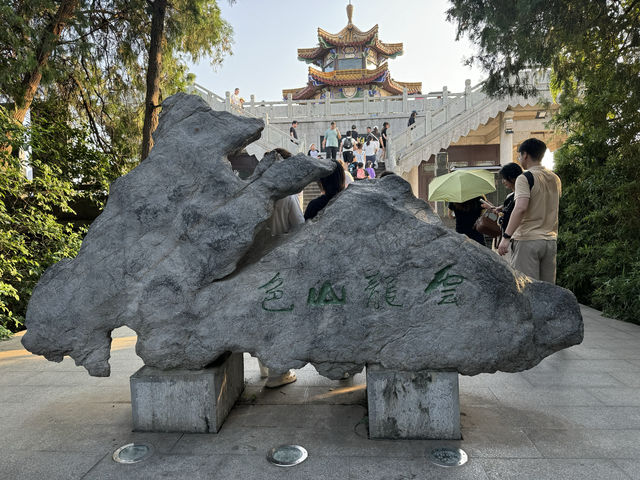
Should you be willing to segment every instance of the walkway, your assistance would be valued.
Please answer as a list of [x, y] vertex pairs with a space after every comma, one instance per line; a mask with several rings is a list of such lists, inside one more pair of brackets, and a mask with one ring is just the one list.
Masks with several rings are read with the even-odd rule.
[[[452, 442], [367, 440], [364, 375], [340, 383], [320, 377], [310, 365], [298, 372], [298, 382], [270, 392], [262, 389], [255, 359], [245, 357], [245, 374], [248, 384], [240, 404], [234, 408], [219, 435], [191, 434], [132, 434], [128, 377], [143, 364], [135, 354], [133, 332], [125, 327], [114, 332], [111, 378], [93, 378], [69, 359], [57, 365], [23, 351], [18, 338], [0, 343], [0, 479], [181, 479], [512, 479], [626, 479], [640, 480], [640, 327], [605, 318], [596, 311], [584, 306], [585, 343], [555, 354], [530, 371], [517, 374], [494, 374], [460, 378], [463, 442]], [[265, 457], [269, 448], [285, 443], [299, 443], [309, 450], [309, 458], [299, 466], [285, 469], [268, 464]], [[431, 464], [427, 458], [431, 447], [458, 444], [469, 454], [470, 461], [461, 468], [445, 469]], [[138, 465], [117, 465], [110, 457], [116, 448], [132, 441], [153, 443], [155, 454]]]

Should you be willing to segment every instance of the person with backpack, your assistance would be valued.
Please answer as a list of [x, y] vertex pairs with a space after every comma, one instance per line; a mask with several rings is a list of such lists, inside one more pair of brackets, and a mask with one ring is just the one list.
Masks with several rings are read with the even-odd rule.
[[351, 163], [353, 159], [354, 141], [351, 135], [351, 131], [348, 131], [341, 141], [340, 147], [340, 151], [342, 155], [343, 160], [347, 165]]
[[515, 205], [507, 226], [504, 231], [498, 250], [499, 255], [505, 255], [511, 247], [512, 254], [511, 261], [512, 267], [537, 280], [555, 283], [556, 273], [557, 240], [558, 224], [559, 198], [561, 194], [561, 181], [556, 174], [542, 166], [541, 162], [546, 150], [546, 144], [539, 139], [531, 138], [524, 141], [518, 148], [518, 161], [527, 170], [515, 180]]

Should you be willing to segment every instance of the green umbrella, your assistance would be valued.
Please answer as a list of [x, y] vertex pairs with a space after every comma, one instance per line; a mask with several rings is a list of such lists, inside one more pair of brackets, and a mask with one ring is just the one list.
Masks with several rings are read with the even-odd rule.
[[496, 190], [495, 183], [494, 174], [486, 170], [456, 170], [451, 173], [436, 177], [430, 182], [428, 200], [431, 201], [444, 201], [460, 203]]

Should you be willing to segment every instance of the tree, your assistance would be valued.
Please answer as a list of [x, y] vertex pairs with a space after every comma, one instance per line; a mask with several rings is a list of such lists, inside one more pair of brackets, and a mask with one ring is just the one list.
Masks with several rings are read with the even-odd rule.
[[[178, 45], [195, 60], [205, 54], [212, 56], [212, 64], [220, 63], [223, 53], [230, 53], [231, 27], [220, 17], [220, 11], [215, 1], [205, 0], [180, 0], [170, 3], [165, 0], [156, 0], [151, 3], [152, 20], [146, 80], [145, 114], [144, 120], [141, 159], [144, 160], [150, 152], [153, 145], [152, 134], [157, 128], [161, 95], [160, 88], [162, 68], [163, 44], [170, 54]], [[165, 20], [168, 25], [165, 34]]]
[[[16, 105], [11, 115], [18, 124], [23, 122], [27, 111], [38, 93], [43, 94], [45, 89], [55, 89], [59, 98], [65, 98], [79, 115], [86, 116], [96, 143], [116, 155], [119, 149], [138, 144], [144, 110], [144, 88], [149, 85], [146, 105], [150, 105], [149, 117], [155, 116], [156, 123], [161, 91], [167, 96], [186, 84], [185, 56], [195, 60], [209, 55], [212, 65], [220, 63], [224, 55], [230, 52], [232, 29], [222, 18], [216, 0], [179, 0], [169, 3], [165, 0], [148, 1], [144, 0], [40, 0], [31, 2], [0, 0], [0, 93]], [[154, 128], [152, 118], [147, 130], [149, 139]], [[126, 128], [118, 128], [123, 123], [128, 124]], [[161, 61], [164, 51], [164, 69]], [[133, 119], [141, 125], [132, 125]]]
[[[63, 258], [75, 255], [84, 234], [87, 215], [80, 217], [79, 210], [88, 208], [94, 219], [107, 197], [110, 182], [134, 167], [139, 159], [148, 57], [151, 40], [152, 5], [144, 0], [114, 0], [70, 1], [36, 0], [28, 2], [0, 0], [0, 100], [8, 109], [0, 108], [0, 336], [8, 330], [20, 330], [32, 288], [47, 267]], [[170, 95], [185, 88], [194, 79], [187, 71], [185, 59], [209, 55], [216, 65], [229, 50], [232, 29], [221, 17], [216, 1], [178, 1], [170, 3], [161, 38], [163, 66], [154, 73], [160, 94]], [[35, 174], [32, 182], [26, 179], [23, 166], [15, 153], [11, 155], [11, 146], [30, 151], [29, 161]], [[31, 112], [31, 124], [23, 128], [20, 112], [28, 104]], [[63, 4], [65, 22], [60, 21]]]
[[556, 170], [563, 181], [563, 195], [561, 200], [558, 265], [558, 282], [574, 291], [579, 299], [624, 320], [640, 322], [640, 170], [636, 167], [640, 157], [640, 0], [598, 0], [586, 2], [579, 0], [451, 0], [452, 7], [447, 12], [449, 20], [457, 23], [458, 38], [466, 34], [478, 47], [478, 53], [467, 61], [480, 64], [488, 73], [487, 91], [495, 95], [510, 93], [533, 94], [521, 72], [533, 68], [552, 68], [552, 85], [562, 107], [552, 122], [569, 134], [567, 142], [556, 154]]

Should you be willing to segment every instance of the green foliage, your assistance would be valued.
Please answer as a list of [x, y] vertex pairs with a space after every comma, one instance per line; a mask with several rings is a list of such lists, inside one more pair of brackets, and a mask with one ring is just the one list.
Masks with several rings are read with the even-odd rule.
[[451, 0], [452, 6], [448, 12], [449, 19], [458, 23], [458, 36], [466, 35], [479, 46], [478, 54], [469, 60], [483, 66], [489, 74], [487, 89], [491, 94], [532, 93], [517, 74], [526, 68], [552, 68], [553, 87], [561, 107], [553, 122], [568, 138], [564, 146], [555, 153], [556, 170], [563, 182], [563, 195], [561, 199], [558, 264], [558, 283], [572, 290], [581, 301], [603, 310], [605, 314], [640, 324], [640, 170], [637, 166], [640, 161], [640, 3], [636, 0], [584, 1], [578, 0], [484, 0]]
[[[17, 157], [3, 153], [0, 159], [0, 254], [0, 323], [4, 335], [6, 330], [17, 331], [23, 325], [27, 302], [37, 281], [46, 268], [61, 259], [75, 255], [80, 245], [83, 232], [59, 221], [55, 211], [70, 212], [69, 204], [77, 195], [72, 183], [64, 178], [62, 170], [56, 164], [50, 165], [34, 156], [32, 162], [37, 174], [32, 181], [27, 180], [20, 161]], [[27, 130], [14, 124], [4, 108], [0, 108], [0, 145], [7, 144], [9, 135], [16, 146], [25, 145]], [[56, 125], [32, 128], [30, 142], [37, 151], [41, 136], [55, 135]], [[83, 131], [76, 131], [74, 136], [63, 139], [64, 143], [80, 143], [84, 141]]]
[[[86, 224], [95, 218], [106, 199], [110, 182], [127, 172], [137, 164], [140, 150], [146, 70], [151, 26], [150, 8], [148, 0], [79, 0], [34, 0], [26, 2], [0, 0], [0, 101], [19, 105], [23, 103], [27, 79], [36, 69], [42, 46], [50, 46], [48, 60], [38, 68], [43, 77], [31, 110], [31, 124], [27, 129], [13, 123], [8, 112], [0, 106], [0, 338], [22, 327], [30, 294], [40, 276], [48, 266], [64, 258], [74, 256], [79, 248]], [[195, 80], [187, 71], [186, 60], [210, 56], [214, 66], [230, 51], [232, 29], [222, 18], [216, 0], [178, 0], [169, 4], [165, 31], [161, 86], [163, 98], [183, 89]], [[77, 4], [58, 41], [53, 41], [50, 24], [61, 4]], [[9, 143], [18, 151], [20, 146], [30, 150], [29, 162], [34, 172], [34, 181], [27, 181], [18, 158], [7, 154], [2, 148]]]

